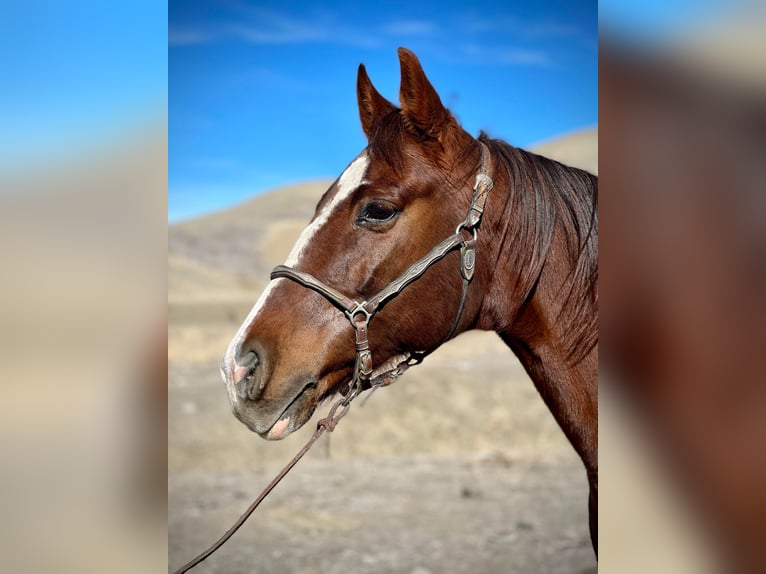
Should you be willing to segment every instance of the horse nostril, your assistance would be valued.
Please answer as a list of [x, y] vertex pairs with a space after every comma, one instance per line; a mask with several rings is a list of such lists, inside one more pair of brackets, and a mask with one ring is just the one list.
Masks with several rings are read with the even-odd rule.
[[260, 362], [257, 354], [253, 351], [250, 351], [242, 357], [237, 360], [238, 365], [247, 368], [256, 368]]
[[254, 399], [256, 395], [256, 372], [260, 364], [260, 360], [257, 354], [253, 351], [249, 351], [241, 355], [238, 352], [235, 361], [235, 367], [233, 370], [233, 377], [237, 394], [241, 399]]

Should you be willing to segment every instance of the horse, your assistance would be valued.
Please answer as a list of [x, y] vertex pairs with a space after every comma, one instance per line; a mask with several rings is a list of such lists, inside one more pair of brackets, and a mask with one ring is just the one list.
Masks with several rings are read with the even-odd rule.
[[322, 401], [340, 393], [348, 401], [365, 389], [390, 382], [452, 337], [471, 329], [494, 330], [517, 356], [584, 465], [590, 486], [589, 507], [591, 538], [597, 553], [598, 415], [598, 256], [597, 177], [481, 134], [476, 139], [463, 129], [445, 106], [413, 53], [400, 47], [400, 108], [384, 98], [373, 86], [362, 63], [358, 68], [357, 95], [361, 125], [368, 144], [320, 198], [313, 218], [298, 239], [285, 264], [274, 269], [272, 279], [233, 338], [220, 364], [234, 416], [266, 440], [280, 440], [306, 423]]

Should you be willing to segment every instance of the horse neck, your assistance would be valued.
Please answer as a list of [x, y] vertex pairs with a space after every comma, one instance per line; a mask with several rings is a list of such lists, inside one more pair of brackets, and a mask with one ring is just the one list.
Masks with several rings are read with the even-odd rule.
[[[588, 411], [597, 409], [597, 292], [595, 281], [597, 254], [597, 224], [594, 208], [596, 189], [572, 188], [594, 184], [588, 174], [545, 160], [523, 151], [510, 148], [500, 157], [495, 156], [495, 185], [486, 214], [490, 217], [482, 225], [482, 231], [488, 231], [487, 252], [491, 254], [486, 268], [492, 270], [477, 326], [483, 329], [495, 330], [518, 357], [576, 449], [582, 455], [591, 450], [592, 437], [584, 435], [580, 424], [564, 412], [575, 393], [586, 397], [578, 408]], [[574, 192], [581, 194], [574, 207], [559, 195]], [[585, 240], [583, 250], [571, 243]], [[593, 229], [582, 228], [588, 218]], [[592, 194], [591, 206], [587, 206], [588, 194]]]

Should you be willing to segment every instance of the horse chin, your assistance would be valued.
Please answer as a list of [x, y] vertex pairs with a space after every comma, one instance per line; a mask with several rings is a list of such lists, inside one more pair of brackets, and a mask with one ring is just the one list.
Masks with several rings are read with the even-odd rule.
[[347, 377], [347, 369], [327, 375], [314, 384], [306, 385], [285, 409], [272, 426], [265, 432], [258, 433], [261, 437], [270, 440], [281, 440], [300, 428], [310, 420], [316, 409], [323, 402], [344, 389], [345, 385], [344, 381]]
[[319, 402], [316, 390], [316, 386], [307, 386], [301, 390], [299, 394], [294, 398], [270, 428], [265, 432], [258, 433], [261, 437], [270, 440], [280, 440], [302, 427], [312, 416]]

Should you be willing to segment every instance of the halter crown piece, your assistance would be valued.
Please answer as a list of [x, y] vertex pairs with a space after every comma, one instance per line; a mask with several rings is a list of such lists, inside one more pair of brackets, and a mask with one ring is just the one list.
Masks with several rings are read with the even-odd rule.
[[[371, 380], [373, 369], [372, 354], [369, 347], [368, 330], [370, 321], [386, 302], [398, 295], [411, 283], [418, 279], [433, 265], [455, 249], [460, 248], [461, 274], [463, 281], [462, 295], [457, 314], [450, 331], [443, 341], [448, 340], [454, 335], [463, 313], [469, 284], [473, 277], [475, 269], [477, 236], [487, 198], [493, 187], [493, 181], [488, 174], [490, 158], [489, 150], [483, 142], [477, 140], [481, 154], [481, 164], [475, 180], [470, 208], [464, 220], [458, 224], [454, 234], [441, 241], [426, 255], [414, 263], [401, 275], [368, 300], [360, 302], [347, 297], [336, 289], [327, 285], [312, 275], [283, 265], [275, 267], [270, 275], [271, 279], [284, 278], [289, 279], [320, 294], [345, 314], [354, 330], [356, 357], [353, 375], [343, 405], [347, 405], [364, 390], [366, 384], [372, 387], [388, 385], [398, 378], [407, 368], [421, 362], [428, 353], [423, 351], [411, 351], [397, 366]], [[471, 238], [465, 239], [463, 232], [469, 233]]]

